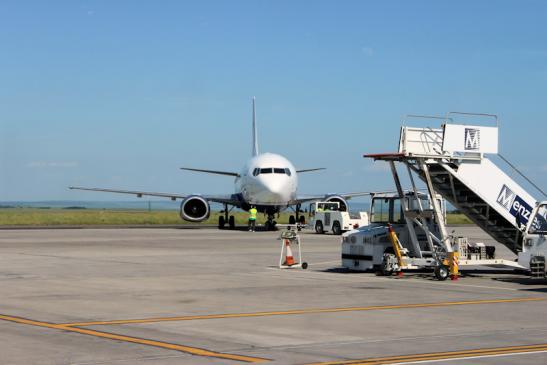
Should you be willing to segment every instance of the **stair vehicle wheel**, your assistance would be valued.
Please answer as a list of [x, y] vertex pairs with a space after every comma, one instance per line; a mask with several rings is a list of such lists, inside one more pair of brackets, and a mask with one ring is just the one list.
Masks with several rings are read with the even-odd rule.
[[391, 253], [384, 253], [383, 258], [382, 264], [380, 269], [380, 273], [384, 276], [390, 276], [394, 273], [395, 269], [394, 265], [397, 263], [397, 259], [395, 255]]
[[339, 222], [338, 221], [334, 221], [333, 223], [332, 230], [333, 234], [336, 235], [340, 235], [342, 234], [342, 230]]
[[235, 219], [233, 215], [229, 217], [229, 225], [230, 229], [234, 229], [235, 227]]
[[296, 224], [296, 220], [294, 216], [292, 214], [289, 218], [289, 224], [292, 225]]
[[222, 216], [219, 216], [218, 223], [218, 227], [219, 229], [223, 229], [225, 225], [225, 220], [224, 216], [220, 215]]
[[447, 279], [449, 275], [449, 270], [447, 266], [443, 265], [440, 265], [436, 267], [434, 273], [435, 273], [435, 277], [440, 281], [443, 281]]
[[324, 232], [324, 230], [323, 225], [321, 221], [317, 221], [315, 224], [315, 232], [318, 234], [323, 234]]

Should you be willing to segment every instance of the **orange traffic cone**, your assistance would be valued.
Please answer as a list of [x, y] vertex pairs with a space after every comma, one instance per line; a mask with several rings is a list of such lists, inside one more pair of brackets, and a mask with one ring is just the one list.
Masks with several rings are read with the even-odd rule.
[[290, 245], [290, 242], [287, 238], [285, 241], [286, 250], [286, 254], [285, 261], [283, 264], [283, 265], [290, 266], [295, 265], [295, 263]]

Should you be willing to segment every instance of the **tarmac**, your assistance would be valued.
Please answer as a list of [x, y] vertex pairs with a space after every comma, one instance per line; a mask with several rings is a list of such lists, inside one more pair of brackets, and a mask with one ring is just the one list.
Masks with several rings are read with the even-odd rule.
[[[351, 273], [340, 269], [340, 237], [302, 232], [303, 259], [310, 264], [307, 270], [278, 268], [281, 241], [277, 240], [278, 232], [248, 232], [211, 229], [108, 229], [0, 230], [0, 364], [238, 364], [251, 363], [292, 364], [408, 364], [412, 363], [489, 364], [547, 364], [547, 283], [533, 280], [509, 270], [469, 270], [457, 281], [437, 282], [429, 272], [406, 273], [402, 278], [377, 276], [373, 273]], [[476, 241], [493, 242], [476, 227], [455, 227], [456, 231]], [[512, 254], [499, 245], [498, 256], [512, 259]]]

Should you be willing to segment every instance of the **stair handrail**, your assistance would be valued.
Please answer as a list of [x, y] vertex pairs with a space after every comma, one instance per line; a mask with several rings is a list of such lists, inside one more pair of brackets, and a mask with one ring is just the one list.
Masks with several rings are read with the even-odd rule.
[[[497, 127], [499, 127], [499, 120], [497, 115], [495, 114], [482, 113], [464, 112], [452, 111], [447, 113], [445, 119], [451, 121], [451, 123], [454, 122], [454, 118], [448, 117], [451, 115], [476, 116], [493, 118]], [[461, 124], [465, 124], [467, 123], [463, 123]]]
[[[403, 118], [403, 126], [407, 125], [406, 124], [407, 119], [413, 118], [416, 119], [433, 119], [445, 121], [448, 120], [453, 121], [452, 118], [448, 118], [443, 116], [428, 115], [414, 114], [406, 114]], [[442, 150], [437, 150], [434, 146], [430, 148], [437, 154], [442, 156]], [[436, 131], [431, 127], [427, 127], [422, 129], [427, 130], [430, 132], [436, 133]], [[406, 135], [405, 138], [403, 142], [405, 151], [406, 149]], [[422, 140], [422, 144], [425, 143], [429, 146], [430, 144], [432, 144]], [[435, 143], [437, 141], [431, 140]]]
[[410, 118], [421, 119], [430, 119], [445, 120], [449, 120], [453, 122], [453, 120], [454, 119], [443, 116], [436, 116], [426, 115], [412, 114], [408, 114], [404, 116], [403, 121], [403, 125], [405, 125], [405, 123], [406, 119]]
[[547, 198], [547, 194], [537, 185], [529, 178], [510, 162], [502, 155], [500, 153], [496, 154], [508, 165], [523, 178], [532, 186], [540, 192], [543, 196]]

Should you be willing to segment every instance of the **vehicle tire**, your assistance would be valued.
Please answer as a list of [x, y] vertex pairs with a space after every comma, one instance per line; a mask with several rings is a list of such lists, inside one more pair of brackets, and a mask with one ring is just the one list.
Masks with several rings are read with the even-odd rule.
[[384, 253], [383, 258], [382, 264], [380, 270], [382, 276], [392, 276], [395, 271], [394, 266], [393, 266], [396, 259], [395, 255], [391, 253]]
[[447, 266], [443, 265], [439, 265], [434, 269], [435, 276], [439, 281], [443, 281], [447, 279], [449, 275], [449, 270]]
[[318, 234], [323, 234], [324, 232], [324, 230], [323, 225], [321, 221], [317, 221], [315, 224], [315, 232]]
[[289, 218], [289, 224], [292, 225], [296, 224], [296, 220], [294, 216], [292, 214]]
[[302, 266], [302, 269], [306, 270], [308, 267], [308, 263], [307, 262], [303, 262], [301, 266]]
[[235, 227], [235, 219], [233, 215], [229, 217], [229, 223], [228, 221], [229, 227], [230, 229], [234, 229]]
[[383, 276], [382, 265], [373, 265], [372, 271], [373, 271], [376, 276]]
[[338, 221], [334, 221], [333, 223], [332, 230], [333, 234], [336, 235], [340, 235], [342, 234], [342, 230], [339, 222]]
[[220, 215], [222, 216], [219, 216], [218, 223], [218, 228], [220, 229], [224, 229], [225, 225], [225, 220], [224, 216]]

